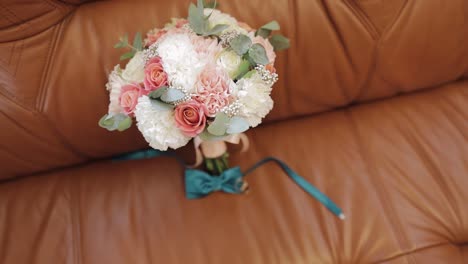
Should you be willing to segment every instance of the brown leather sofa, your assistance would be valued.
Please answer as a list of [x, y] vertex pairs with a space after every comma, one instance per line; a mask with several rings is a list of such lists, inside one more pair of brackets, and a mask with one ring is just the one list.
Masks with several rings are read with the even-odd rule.
[[[183, 169], [170, 157], [114, 163], [107, 158], [117, 154], [145, 148], [146, 144], [136, 129], [114, 134], [98, 127], [97, 122], [107, 108], [108, 94], [104, 87], [108, 73], [118, 61], [120, 51], [111, 48], [120, 35], [163, 25], [171, 17], [185, 16], [189, 1], [160, 1], [0, 0], [0, 264], [34, 264], [69, 263], [73, 264], [182, 263], [200, 264], [379, 263], [468, 263], [468, 0], [221, 0], [221, 9], [256, 27], [275, 18], [292, 41], [291, 49], [279, 54], [278, 70], [281, 79], [274, 89], [275, 108], [262, 126], [247, 133], [253, 145], [245, 155], [233, 154], [232, 163], [246, 168], [261, 158], [271, 155], [280, 158], [333, 199], [346, 212], [347, 220], [342, 222], [300, 189], [273, 164], [260, 168], [248, 177], [252, 192], [239, 196], [217, 193], [200, 200], [186, 200], [183, 189]], [[193, 160], [190, 146], [178, 153]]]

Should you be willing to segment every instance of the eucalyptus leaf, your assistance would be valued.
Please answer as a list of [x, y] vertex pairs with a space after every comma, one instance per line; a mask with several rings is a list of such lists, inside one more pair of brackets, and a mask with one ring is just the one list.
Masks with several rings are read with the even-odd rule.
[[108, 129], [113, 127], [114, 125], [114, 119], [110, 116], [107, 114], [105, 114], [99, 121], [99, 125], [100, 127]]
[[231, 118], [227, 127], [227, 131], [225, 131], [229, 134], [235, 134], [242, 133], [249, 129], [249, 124], [246, 119], [245, 119], [241, 117], [235, 116]]
[[200, 11], [192, 2], [189, 7], [189, 15], [188, 19], [190, 24], [190, 26], [194, 32], [200, 35], [202, 35], [205, 33], [208, 26], [208, 20], [205, 19], [203, 14], [203, 10]]
[[161, 97], [162, 95], [168, 88], [167, 86], [162, 86], [164, 87], [161, 87], [156, 90], [155, 90], [148, 94], [148, 95], [150, 98], [151, 99], [156, 99]]
[[241, 56], [245, 54], [249, 49], [252, 45], [252, 41], [251, 40], [248, 36], [241, 34], [232, 39], [229, 43], [231, 47], [237, 54]]
[[120, 132], [125, 130], [131, 127], [132, 123], [132, 118], [128, 116], [124, 119], [125, 120], [120, 121], [117, 127], [117, 130], [120, 131]]
[[215, 8], [219, 7], [219, 3], [216, 2], [218, 1], [207, 2], [205, 1], [204, 7], [206, 8], [217, 9]]
[[173, 105], [165, 103], [159, 100], [151, 100], [152, 107], [156, 110], [163, 111], [169, 111], [173, 109], [174, 107]]
[[252, 70], [248, 72], [241, 78], [247, 79], [251, 77], [253, 77], [251, 76], [257, 72], [256, 70]]
[[[119, 128], [119, 125], [123, 122], [128, 118], [129, 118], [127, 115], [123, 114], [119, 114], [115, 115], [106, 115], [101, 118], [99, 122], [99, 125], [104, 128], [105, 128], [110, 131], [113, 131]], [[124, 125], [121, 127], [125, 127], [125, 123]], [[121, 131], [123, 130], [118, 130]]]
[[229, 121], [229, 117], [225, 114], [221, 112], [216, 115], [215, 119], [207, 129], [210, 134], [217, 136], [222, 136], [226, 134], [227, 128]]
[[125, 47], [125, 44], [121, 41], [120, 41], [114, 45], [114, 48], [121, 48]]
[[275, 20], [272, 21], [266, 24], [261, 27], [263, 29], [271, 30], [272, 31], [276, 30], [280, 30], [280, 26], [278, 22]]
[[141, 32], [137, 32], [135, 35], [133, 43], [133, 47], [138, 51], [141, 51], [143, 47], [143, 42]]
[[268, 38], [270, 35], [272, 31], [267, 29], [261, 28], [257, 30], [256, 33], [257, 36], [260, 36], [264, 38]]
[[223, 24], [219, 24], [217, 25], [210, 30], [206, 35], [218, 35], [220, 33], [224, 30], [230, 27], [228, 26], [230, 25]]
[[273, 46], [275, 51], [278, 51], [288, 49], [290, 46], [290, 40], [282, 35], [278, 35], [273, 35], [269, 40], [272, 45]]
[[204, 1], [202, 0], [197, 0], [197, 6], [198, 12], [202, 15], [203, 15], [204, 7]]
[[170, 103], [173, 102], [183, 99], [185, 96], [184, 92], [183, 92], [180, 90], [173, 88], [168, 88], [162, 93], [161, 98], [162, 101]]
[[249, 61], [244, 59], [240, 64], [235, 75], [236, 77], [233, 79], [237, 80], [241, 79], [250, 69], [250, 65], [251, 65]]
[[132, 58], [135, 54], [135, 51], [133, 50], [131, 51], [130, 51], [120, 56], [120, 60], [124, 60]]
[[253, 46], [249, 49], [249, 56], [255, 63], [259, 64], [264, 65], [268, 64], [269, 61], [267, 56], [265, 48], [260, 44], [256, 43], [258, 44], [251, 45]]

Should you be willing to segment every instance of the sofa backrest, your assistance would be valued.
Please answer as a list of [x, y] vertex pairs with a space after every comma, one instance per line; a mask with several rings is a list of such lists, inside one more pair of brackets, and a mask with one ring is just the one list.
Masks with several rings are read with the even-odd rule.
[[[119, 51], [112, 48], [119, 36], [164, 25], [172, 17], [186, 17], [189, 0], [157, 1], [149, 0], [127, 1], [95, 1], [17, 0], [1, 0], [0, 5], [0, 124], [0, 158], [1, 164], [0, 179], [23, 175], [84, 162], [94, 159], [145, 147], [146, 143], [134, 128], [123, 133], [109, 132], [97, 126], [97, 122], [107, 108], [108, 94], [104, 87], [109, 72], [119, 61]], [[332, 1], [298, 0], [273, 0], [269, 4], [264, 0], [236, 1], [220, 1], [221, 9], [256, 28], [273, 19], [277, 19], [282, 26], [282, 32], [291, 39], [291, 50], [280, 53], [277, 67], [281, 78], [273, 92], [276, 106], [266, 120], [270, 121], [292, 118], [324, 112], [358, 103], [390, 97], [400, 94], [433, 87], [468, 76], [468, 0], [405, 0], [383, 1], [348, 0]]]

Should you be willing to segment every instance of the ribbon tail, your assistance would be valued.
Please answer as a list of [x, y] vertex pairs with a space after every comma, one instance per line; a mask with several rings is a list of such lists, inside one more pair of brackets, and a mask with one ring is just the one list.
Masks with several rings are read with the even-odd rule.
[[342, 211], [332, 200], [294, 171], [282, 161], [272, 157], [263, 160], [257, 163], [244, 174], [245, 175], [251, 172], [260, 166], [268, 162], [273, 161], [278, 164], [289, 177], [306, 192], [316, 199], [325, 206], [325, 207], [342, 220], [344, 220], [345, 216]]

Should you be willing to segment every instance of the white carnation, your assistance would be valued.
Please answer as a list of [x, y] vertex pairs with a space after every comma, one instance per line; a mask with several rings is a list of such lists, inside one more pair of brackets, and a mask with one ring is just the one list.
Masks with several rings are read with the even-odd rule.
[[134, 112], [136, 119], [138, 128], [151, 147], [158, 150], [165, 151], [169, 148], [176, 149], [186, 145], [191, 138], [184, 135], [176, 126], [174, 116], [174, 112], [170, 110], [163, 110], [153, 105], [152, 100], [147, 96], [141, 96], [139, 99]]
[[106, 85], [107, 90], [109, 91], [110, 102], [108, 112], [110, 114], [117, 114], [122, 112], [123, 111], [119, 103], [119, 100], [121, 92], [121, 88], [128, 83], [121, 77], [122, 70], [119, 65], [115, 65], [114, 70], [109, 74], [108, 82]]
[[144, 71], [145, 62], [142, 51], [138, 51], [134, 56], [128, 63], [125, 68], [125, 69], [122, 73], [122, 77], [126, 80], [130, 82], [138, 83], [143, 82], [145, 76]]
[[222, 51], [218, 57], [217, 61], [217, 65], [222, 67], [229, 75], [231, 78], [235, 78], [238, 71], [239, 66], [241, 62], [242, 61], [240, 56], [238, 55], [233, 51]]
[[272, 88], [263, 81], [258, 73], [254, 73], [251, 78], [243, 79], [239, 80], [237, 84], [238, 91], [237, 96], [239, 100], [242, 105], [240, 115], [245, 117], [249, 123], [251, 127], [255, 127], [261, 123], [262, 119], [270, 112], [273, 107], [273, 101], [270, 95]]
[[238, 25], [238, 21], [233, 17], [227, 14], [215, 9], [205, 8], [204, 11], [204, 15], [206, 16], [210, 16], [208, 20], [209, 22], [209, 27], [212, 28], [220, 24], [224, 24], [229, 26], [230, 27], [222, 31], [223, 32], [234, 30], [241, 34], [247, 34], [248, 32], [244, 29]]
[[199, 73], [207, 63], [199, 59], [188, 35], [183, 33], [179, 34], [173, 34], [169, 35], [160, 41], [157, 51], [162, 60], [163, 67], [168, 76], [170, 84], [174, 86], [183, 88], [187, 90], [188, 93], [193, 92], [195, 82]]

